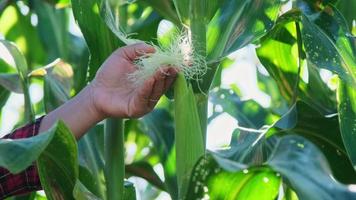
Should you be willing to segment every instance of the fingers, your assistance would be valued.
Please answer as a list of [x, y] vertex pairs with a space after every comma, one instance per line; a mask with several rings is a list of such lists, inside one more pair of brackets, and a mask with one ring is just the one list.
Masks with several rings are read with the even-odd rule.
[[150, 101], [149, 105], [151, 106], [149, 107], [154, 107], [164, 92], [165, 83], [166, 75], [160, 71], [158, 71], [155, 75], [154, 77], [155, 81], [149, 101]]
[[150, 98], [150, 107], [154, 107], [160, 98], [169, 88], [173, 83], [175, 80], [177, 75], [177, 71], [173, 68], [167, 68], [162, 71], [158, 71], [155, 75], [154, 77], [156, 81], [153, 87], [152, 94]]
[[169, 68], [167, 74], [168, 72], [168, 76], [167, 76], [165, 81], [164, 92], [166, 92], [171, 86], [174, 82], [176, 78], [178, 73], [176, 69], [172, 68]]
[[136, 58], [145, 54], [155, 53], [155, 48], [145, 43], [139, 43], [137, 44], [131, 45], [123, 47], [119, 49], [118, 49], [116, 53], [121, 56], [122, 56], [128, 60], [132, 61], [136, 59]]

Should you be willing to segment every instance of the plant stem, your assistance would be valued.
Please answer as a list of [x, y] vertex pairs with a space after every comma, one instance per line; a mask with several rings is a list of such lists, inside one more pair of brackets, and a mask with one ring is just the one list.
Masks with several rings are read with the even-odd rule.
[[208, 96], [207, 96], [204, 94], [196, 94], [195, 96], [198, 112], [201, 128], [202, 135], [204, 147], [206, 148], [206, 139], [207, 123], [208, 102]]
[[28, 78], [24, 78], [22, 85], [23, 89], [24, 96], [25, 108], [25, 118], [26, 122], [35, 122], [35, 115], [33, 107], [31, 101], [29, 91], [29, 82], [30, 82]]
[[124, 160], [124, 138], [123, 123], [122, 119], [111, 118], [106, 120], [105, 125], [105, 177], [107, 189], [107, 200], [123, 200], [124, 188], [125, 165]]
[[[207, 51], [206, 46], [207, 38], [206, 36], [207, 28], [205, 20], [205, 1], [199, 0], [192, 0], [190, 5], [191, 13], [190, 19], [191, 21], [191, 28], [192, 40], [195, 52], [196, 53], [206, 58]], [[206, 140], [207, 118], [207, 112], [208, 98], [207, 94], [202, 93], [205, 91], [201, 91], [196, 95], [196, 99], [201, 128], [203, 136], [204, 147], [205, 146]], [[204, 68], [207, 66], [202, 66], [200, 67]], [[200, 88], [199, 86], [198, 84], [198, 88]], [[204, 65], [204, 63], [201, 64]]]
[[[125, 164], [124, 157], [125, 159], [124, 136], [124, 124], [122, 119], [111, 118], [106, 120], [105, 127], [105, 175], [107, 190], [107, 200], [124, 200], [124, 192]], [[116, 12], [121, 28], [125, 31], [127, 27], [127, 6], [122, 4], [123, 0], [119, 0], [116, 8]]]

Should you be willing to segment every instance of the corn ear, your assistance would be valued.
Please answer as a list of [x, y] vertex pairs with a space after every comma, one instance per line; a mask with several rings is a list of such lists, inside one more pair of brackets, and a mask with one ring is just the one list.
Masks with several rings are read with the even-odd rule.
[[189, 84], [189, 87], [183, 75], [179, 74], [176, 80], [174, 88], [175, 106], [175, 127], [176, 149], [176, 168], [178, 185], [179, 195], [180, 200], [185, 194], [187, 190], [188, 185], [191, 172], [195, 164], [201, 156], [203, 156], [205, 152], [204, 143], [200, 123], [197, 106], [192, 88]]

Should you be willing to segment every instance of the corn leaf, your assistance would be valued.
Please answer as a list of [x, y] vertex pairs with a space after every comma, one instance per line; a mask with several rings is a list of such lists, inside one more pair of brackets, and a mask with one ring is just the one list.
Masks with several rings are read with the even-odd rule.
[[[291, 135], [280, 137], [271, 137], [263, 141], [264, 145], [256, 145], [251, 147], [256, 149], [253, 154], [250, 160], [238, 161], [229, 156], [229, 151], [223, 150], [204, 157], [196, 164], [190, 181], [189, 190], [185, 199], [198, 199], [210, 197], [212, 199], [275, 199], [281, 197], [285, 194], [287, 199], [291, 194], [289, 188], [293, 188], [299, 199], [340, 199], [345, 200], [355, 198], [356, 192], [350, 189], [353, 185], [345, 185], [335, 180], [333, 177], [327, 161], [321, 151], [311, 142], [300, 136]], [[266, 152], [265, 157], [264, 167], [249, 167], [249, 165], [257, 166], [251, 161], [260, 156], [260, 151]], [[280, 182], [282, 176], [285, 181], [282, 188], [286, 188], [286, 193], [280, 193]], [[239, 144], [231, 144], [232, 149], [236, 148], [243, 152], [244, 147]], [[293, 133], [293, 131], [288, 131], [288, 133]]]
[[47, 54], [44, 50], [43, 45], [39, 36], [39, 31], [31, 23], [31, 14], [23, 15], [19, 6], [12, 4], [7, 7], [1, 14], [0, 23], [0, 33], [3, 34], [6, 40], [14, 42], [19, 49], [24, 55], [28, 64], [29, 68], [32, 69], [37, 65], [41, 64], [45, 61]]
[[[203, 23], [207, 24], [215, 14], [218, 8], [222, 5], [225, 0], [220, 1], [218, 0], [190, 0], [192, 1], [186, 0], [173, 0], [174, 4], [176, 8], [180, 19], [183, 24], [190, 25], [192, 19], [195, 18], [199, 18]], [[199, 7], [199, 10], [194, 9]]]
[[110, 54], [118, 47], [122, 45], [111, 31], [107, 27], [105, 23], [100, 16], [100, 10], [101, 0], [90, 0], [86, 1], [78, 0], [72, 0], [72, 4], [73, 12], [75, 18], [83, 34], [90, 52], [89, 71], [89, 80], [93, 79], [97, 71], [101, 65]]
[[177, 14], [173, 7], [173, 6], [170, 0], [139, 0], [139, 4], [140, 3], [151, 6], [155, 11], [166, 19], [178, 25], [180, 24], [180, 22]]
[[[68, 200], [73, 199], [73, 191], [77, 180], [79, 175], [78, 162], [78, 152], [75, 138], [71, 132], [66, 126], [63, 122], [59, 121], [51, 130], [56, 132], [49, 144], [44, 151], [40, 156], [37, 161], [37, 166], [42, 186], [44, 188], [46, 195], [49, 200], [64, 199]], [[43, 135], [48, 135], [46, 134], [40, 134]]]
[[190, 13], [190, 1], [188, 0], [173, 0], [175, 6], [179, 17], [182, 23], [188, 24], [190, 17], [189, 11]]
[[50, 5], [44, 1], [36, 0], [34, 4], [34, 9], [38, 17], [38, 32], [41, 41], [48, 55], [48, 60], [54, 60], [58, 58], [61, 58], [68, 61], [69, 53], [69, 32], [68, 34], [69, 26], [69, 17], [68, 12], [64, 9], [57, 9]]
[[31, 165], [40, 155], [46, 148], [50, 143], [57, 131], [55, 128], [45, 133], [29, 138], [24, 139], [12, 140], [0, 139], [0, 166], [6, 168], [12, 173], [16, 174], [22, 171]]
[[[336, 179], [344, 183], [353, 183], [356, 179], [356, 174], [348, 157], [340, 130], [340, 126], [337, 116], [330, 117], [326, 117], [309, 105], [303, 102], [298, 102], [296, 105], [297, 118], [297, 122], [295, 127], [289, 130], [294, 133], [304, 137], [315, 144], [326, 156], [327, 160]], [[283, 131], [279, 133], [283, 135]]]
[[169, 112], [165, 110], [161, 109], [157, 109], [152, 112], [141, 119], [142, 124], [141, 127], [143, 132], [149, 136], [154, 145], [153, 145], [158, 153], [159, 158], [160, 156], [160, 161], [164, 167], [165, 182], [164, 182], [167, 190], [170, 194], [173, 199], [177, 199], [178, 197], [177, 181], [176, 172], [176, 160], [174, 144], [175, 143], [174, 124], [173, 118]]
[[8, 74], [0, 73], [0, 85], [7, 89], [8, 90], [12, 92], [19, 93], [23, 93], [23, 89], [18, 74]]
[[300, 7], [304, 14], [301, 17], [303, 42], [305, 47], [306, 56], [309, 61], [309, 65], [330, 70], [338, 74], [342, 80], [355, 87], [356, 85], [356, 58], [355, 54], [356, 50], [355, 43], [355, 39], [351, 34], [346, 22], [340, 12], [335, 7], [330, 4], [322, 8], [317, 12], [310, 13], [307, 4], [301, 4], [305, 1], [300, 1]]
[[73, 195], [76, 200], [100, 200], [100, 198], [99, 198], [93, 194], [78, 180], [77, 180], [74, 188]]
[[23, 93], [24, 91], [25, 107], [25, 120], [28, 122], [33, 122], [35, 119], [33, 107], [32, 108], [31, 101], [29, 91], [29, 80], [27, 75], [28, 73], [28, 66], [25, 58], [21, 52], [19, 50], [14, 43], [9, 42], [5, 40], [0, 40], [0, 48], [3, 47], [5, 52], [6, 50], [10, 55], [14, 62], [14, 64], [18, 72], [19, 77], [21, 81], [22, 87]]
[[72, 67], [64, 63], [60, 63], [59, 65], [54, 67], [53, 69], [49, 69], [46, 74], [44, 78], [44, 97], [45, 111], [48, 113], [52, 111], [63, 104], [70, 99], [70, 91], [72, 84], [73, 72]]
[[[79, 177], [77, 181], [79, 181], [85, 186], [88, 191], [99, 198], [103, 199], [104, 198], [104, 194], [103, 187], [104, 186], [103, 181], [100, 181], [96, 179], [96, 176], [100, 176], [100, 174], [94, 174], [97, 172], [92, 172], [89, 168], [81, 163], [80, 157], [79, 156]], [[79, 143], [78, 146], [78, 150], [80, 151], [79, 147]]]
[[[333, 173], [336, 179], [344, 183], [353, 183], [356, 178], [356, 174], [349, 160], [346, 150], [347, 145], [342, 142], [347, 138], [341, 137], [340, 127], [337, 116], [331, 116], [327, 117], [319, 112], [315, 106], [299, 101], [287, 111], [285, 110], [281, 113], [277, 113], [272, 110], [265, 110], [253, 101], [241, 101], [236, 94], [232, 94], [226, 90], [216, 91], [211, 93], [211, 100], [215, 105], [219, 105], [223, 108], [222, 111], [229, 114], [238, 120], [239, 126], [261, 130], [261, 127], [266, 124], [272, 124], [276, 125], [265, 133], [265, 138], [275, 134], [282, 135], [289, 131], [302, 136], [313, 142], [326, 155], [331, 167]], [[229, 158], [242, 163], [248, 163], [252, 160], [256, 164], [262, 164], [266, 158], [265, 153], [251, 159], [251, 155], [256, 149], [251, 146], [262, 133], [251, 133], [244, 130], [236, 130], [232, 142], [236, 141], [236, 138], [241, 138], [239, 142], [232, 148], [224, 153]], [[351, 128], [345, 126], [345, 134], [350, 134]], [[268, 120], [275, 119], [278, 115], [281, 119], [277, 122]], [[213, 117], [217, 116], [222, 113], [214, 113]], [[351, 145], [352, 139], [349, 140]], [[263, 143], [263, 139], [259, 142]], [[350, 109], [347, 111], [350, 113]]]
[[[335, 93], [329, 89], [329, 88], [322, 79], [319, 73], [319, 70], [315, 68], [310, 59], [303, 54], [299, 55], [297, 47], [299, 42], [304, 42], [303, 37], [299, 38], [297, 36], [297, 32], [296, 23], [301, 14], [296, 11], [292, 11], [282, 16], [277, 22], [275, 27], [262, 39], [261, 45], [256, 51], [260, 61], [269, 73], [278, 84], [281, 95], [287, 100], [289, 104], [293, 104], [297, 88], [298, 92], [298, 98], [318, 109], [321, 113], [328, 114], [336, 113], [335, 100]], [[308, 77], [304, 78], [302, 74], [308, 73]], [[298, 74], [300, 69], [302, 73]]]
[[354, 169], [356, 169], [356, 150], [355, 148], [356, 140], [355, 136], [356, 132], [356, 91], [354, 87], [351, 87], [347, 84], [341, 81], [340, 81], [338, 89], [338, 106], [339, 114], [340, 128], [343, 141], [350, 159], [352, 163]]
[[[3, 107], [5, 104], [7, 100], [10, 95], [10, 91], [4, 87], [0, 84], [0, 107]], [[1, 53], [0, 56], [0, 73], [4, 73], [5, 74], [10, 72], [14, 72], [13, 68], [1, 58]]]
[[332, 177], [330, 169], [326, 159], [317, 147], [312, 143], [299, 136], [284, 136], [276, 145], [273, 153], [267, 163], [274, 170], [282, 175], [287, 180], [287, 184], [293, 188], [297, 194], [299, 199], [328, 200], [338, 199], [343, 200], [353, 199], [356, 198], [356, 191], [349, 189], [349, 187], [338, 182]]
[[6, 89], [4, 87], [0, 86], [0, 107], [3, 107], [6, 103], [10, 95], [10, 92]]
[[176, 149], [176, 167], [179, 192], [179, 196], [182, 197], [186, 193], [188, 185], [189, 178], [194, 165], [203, 154], [204, 156], [204, 143], [201, 130], [200, 121], [196, 104], [194, 94], [192, 90], [191, 86], [188, 86], [183, 76], [184, 75], [179, 74], [175, 83], [174, 89], [175, 105], [175, 121], [176, 125], [175, 127]]
[[80, 166], [79, 169], [79, 179], [82, 184], [92, 193], [98, 197], [103, 198], [105, 195], [105, 185], [102, 179], [103, 175], [104, 163], [104, 124], [99, 124], [94, 127], [88, 131], [89, 132], [78, 141], [79, 159]]
[[184, 199], [202, 199], [208, 197], [211, 199], [222, 200], [243, 200], [247, 199], [256, 200], [275, 200], [278, 196], [281, 179], [274, 171], [266, 167], [262, 167], [248, 168], [233, 161], [225, 160], [222, 158], [218, 157], [213, 154], [201, 159], [195, 167], [193, 173], [189, 187], [189, 191]]
[[214, 119], [221, 114], [226, 113], [230, 115], [235, 118], [238, 122], [239, 126], [244, 127], [252, 128], [254, 129], [258, 129], [262, 127], [267, 124], [273, 124], [268, 119], [272, 118], [272, 114], [270, 110], [264, 108], [256, 102], [252, 100], [243, 101], [238, 95], [226, 89], [218, 89], [220, 90], [210, 92], [210, 102], [215, 106], [220, 105], [223, 109], [220, 111], [213, 111], [213, 115], [209, 118], [209, 122]]
[[125, 187], [124, 190], [124, 198], [122, 199], [127, 200], [136, 200], [136, 193], [135, 188], [133, 183], [126, 181], [125, 180], [124, 187]]
[[254, 0], [250, 1], [240, 0], [226, 0], [219, 8], [211, 22], [209, 23], [207, 35], [207, 51], [209, 56], [209, 60], [215, 60], [225, 56], [234, 51], [250, 43], [255, 41], [261, 37], [270, 29], [271, 29], [278, 15], [280, 5], [280, 1], [276, 0]]
[[[256, 41], [267, 33], [267, 31], [271, 29], [278, 15], [281, 4], [280, 0], [253, 0], [249, 1], [241, 0], [225, 0], [218, 3], [218, 8], [212, 19], [208, 24], [206, 32], [206, 42], [200, 39], [198, 40], [198, 44], [207, 46], [206, 47], [207, 62], [211, 64], [210, 69], [204, 77], [203, 83], [200, 84], [203, 91], [205, 92], [209, 89], [221, 60], [229, 54], [251, 43]], [[196, 21], [200, 21], [198, 17]]]

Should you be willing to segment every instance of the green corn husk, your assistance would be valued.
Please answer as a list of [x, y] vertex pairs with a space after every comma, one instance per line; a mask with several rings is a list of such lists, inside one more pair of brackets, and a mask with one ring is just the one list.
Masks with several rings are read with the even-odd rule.
[[191, 172], [195, 164], [200, 157], [204, 155], [205, 151], [197, 105], [195, 99], [193, 91], [191, 85], [188, 86], [186, 81], [183, 75], [179, 74], [176, 80], [174, 88], [175, 106], [175, 127], [176, 149], [176, 168], [178, 184], [179, 195], [179, 199], [182, 199], [186, 193], [188, 185]]

